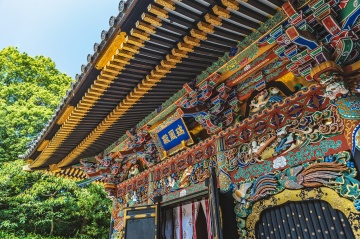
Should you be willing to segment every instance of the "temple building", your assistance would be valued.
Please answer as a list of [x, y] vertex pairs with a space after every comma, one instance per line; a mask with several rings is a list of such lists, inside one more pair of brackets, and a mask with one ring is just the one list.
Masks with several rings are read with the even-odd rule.
[[94, 45], [94, 52], [87, 57], [87, 63], [81, 67], [81, 72], [47, 125], [23, 157], [28, 163], [23, 169], [28, 171], [43, 170], [81, 180], [78, 185], [101, 181], [113, 201], [111, 239], [238, 239], [337, 238], [360, 239], [360, 183], [358, 173], [360, 165], [360, 2], [353, 0], [120, 0], [118, 15], [110, 18], [108, 30], [101, 33], [101, 43]]

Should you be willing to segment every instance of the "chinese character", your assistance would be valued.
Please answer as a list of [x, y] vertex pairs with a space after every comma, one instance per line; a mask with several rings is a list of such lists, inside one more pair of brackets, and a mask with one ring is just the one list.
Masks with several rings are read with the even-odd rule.
[[181, 125], [178, 125], [177, 129], [176, 127], [176, 132], [177, 136], [179, 136], [185, 134], [184, 130]]
[[170, 137], [171, 141], [176, 139], [177, 137], [174, 131], [175, 130], [170, 130], [168, 133]]
[[167, 134], [166, 134], [162, 136], [162, 141], [165, 143], [163, 144], [167, 144], [171, 141], [170, 140]]

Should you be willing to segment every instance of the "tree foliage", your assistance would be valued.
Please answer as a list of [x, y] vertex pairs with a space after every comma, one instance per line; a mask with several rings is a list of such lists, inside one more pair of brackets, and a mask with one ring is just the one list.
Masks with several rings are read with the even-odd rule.
[[22, 171], [23, 161], [17, 160], [15, 161], [2, 164], [0, 171], [0, 230], [20, 236], [28, 235], [30, 233], [41, 235], [50, 236], [93, 238], [107, 238], [109, 230], [110, 220], [110, 211], [111, 203], [101, 185], [92, 184], [85, 188], [78, 187], [74, 181], [57, 177], [41, 172], [34, 172], [30, 173]]
[[39, 133], [53, 113], [63, 95], [69, 87], [72, 80], [71, 78], [57, 70], [53, 61], [49, 58], [42, 56], [31, 57], [25, 53], [21, 53], [17, 48], [9, 47], [0, 51], [0, 161], [11, 161], [17, 159], [17, 156], [25, 151], [26, 144]]
[[0, 238], [45, 238], [52, 239], [69, 238], [99, 239], [108, 237], [110, 218], [110, 202], [102, 186], [93, 184], [86, 188], [79, 188], [74, 181], [56, 177], [46, 173], [37, 171], [30, 173], [23, 171], [24, 161], [17, 159], [18, 155], [24, 153], [26, 144], [40, 132], [53, 113], [71, 83], [72, 79], [57, 70], [54, 63], [51, 59], [41, 56], [31, 57], [25, 53], [20, 53], [17, 48], [9, 47], [0, 51]]

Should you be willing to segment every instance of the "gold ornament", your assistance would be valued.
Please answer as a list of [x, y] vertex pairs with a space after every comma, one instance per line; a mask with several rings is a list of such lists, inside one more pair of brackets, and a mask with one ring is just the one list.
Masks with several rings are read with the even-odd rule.
[[210, 24], [203, 22], [198, 22], [197, 25], [198, 28], [202, 31], [206, 33], [213, 33], [214, 31], [214, 26]]
[[238, 10], [239, 8], [239, 3], [237, 1], [233, 0], [222, 0], [223, 5], [229, 8], [234, 10]]
[[154, 0], [154, 2], [166, 8], [173, 10], [175, 10], [175, 2], [174, 2], [167, 0]]
[[146, 13], [143, 13], [141, 16], [142, 20], [149, 23], [150, 24], [157, 26], [161, 26], [162, 24], [162, 22], [161, 24], [162, 20], [156, 17], [154, 17]]
[[151, 4], [148, 6], [148, 10], [149, 12], [154, 14], [160, 17], [167, 18], [168, 18], [168, 12], [165, 10], [161, 8], [155, 6]]
[[193, 29], [190, 32], [191, 36], [200, 40], [206, 40], [207, 38], [207, 34], [204, 32], [199, 30]]
[[200, 40], [196, 38], [188, 36], [185, 36], [184, 38], [184, 42], [189, 45], [195, 46], [199, 46], [200, 44]]
[[205, 15], [205, 18], [206, 22], [207, 22], [211, 24], [216, 26], [220, 26], [222, 25], [222, 21], [221, 18], [220, 18], [208, 13], [208, 14]]
[[156, 32], [156, 27], [145, 23], [146, 22], [138, 21], [137, 21], [135, 25], [136, 25], [136, 28], [140, 29], [148, 33], [153, 34]]
[[212, 9], [215, 14], [221, 17], [228, 18], [230, 18], [230, 11], [221, 7], [220, 7], [216, 5], [212, 8]]

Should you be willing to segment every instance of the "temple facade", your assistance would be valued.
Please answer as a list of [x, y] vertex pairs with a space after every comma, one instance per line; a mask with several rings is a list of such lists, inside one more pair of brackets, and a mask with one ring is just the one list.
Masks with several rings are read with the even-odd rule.
[[94, 181], [102, 182], [113, 202], [110, 239], [174, 239], [297, 238], [360, 238], [360, 178], [357, 174], [360, 166], [360, 3], [356, 0], [129, 0], [120, 2], [118, 16], [110, 18], [110, 29], [101, 33], [102, 42], [94, 45], [94, 53], [88, 55], [88, 62], [50, 121], [24, 156], [28, 163], [24, 170], [46, 170], [58, 175], [82, 171], [81, 186]]

